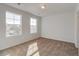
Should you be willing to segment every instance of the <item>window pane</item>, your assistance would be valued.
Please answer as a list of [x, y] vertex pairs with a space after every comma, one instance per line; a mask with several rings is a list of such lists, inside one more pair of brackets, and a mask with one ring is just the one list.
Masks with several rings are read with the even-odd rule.
[[21, 24], [21, 23], [20, 19], [15, 19], [15, 24]]
[[21, 19], [21, 16], [17, 14], [15, 14], [14, 17], [14, 19]]
[[36, 19], [31, 18], [31, 25], [36, 25]]
[[12, 36], [19, 35], [21, 32], [20, 26], [18, 25], [12, 24], [8, 24], [7, 27], [7, 36]]
[[13, 17], [14, 17], [12, 13], [8, 12], [6, 12], [6, 18], [10, 18], [13, 19]]
[[37, 31], [37, 19], [31, 18], [30, 21], [30, 33], [36, 33]]
[[37, 31], [37, 27], [32, 25], [31, 24], [31, 28], [29, 29], [31, 29], [31, 33], [36, 33]]
[[14, 17], [15, 20], [15, 24], [20, 24], [21, 22], [21, 16], [17, 14], [15, 14]]
[[22, 31], [21, 26], [22, 25], [21, 22], [21, 15], [15, 14], [10, 12], [6, 12], [6, 35], [7, 37], [12, 36], [21, 35]]
[[13, 19], [11, 19], [7, 18], [6, 20], [6, 24], [14, 24], [14, 23]]

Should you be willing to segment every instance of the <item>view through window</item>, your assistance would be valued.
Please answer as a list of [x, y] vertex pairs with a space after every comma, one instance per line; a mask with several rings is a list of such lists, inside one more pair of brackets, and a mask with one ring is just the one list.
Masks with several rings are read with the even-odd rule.
[[36, 33], [37, 31], [37, 19], [33, 18], [31, 18], [30, 21], [30, 33]]
[[21, 23], [22, 19], [22, 15], [16, 14], [17, 13], [8, 12], [7, 10], [6, 15], [6, 36], [8, 37], [9, 36], [13, 36], [20, 35], [22, 32], [22, 21]]

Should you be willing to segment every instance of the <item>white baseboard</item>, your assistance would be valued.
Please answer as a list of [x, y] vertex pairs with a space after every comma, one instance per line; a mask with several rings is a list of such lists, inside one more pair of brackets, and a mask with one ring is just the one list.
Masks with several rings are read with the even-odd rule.
[[40, 36], [42, 37], [55, 40], [66, 42], [67, 42], [75, 44], [76, 43], [72, 41], [68, 41], [64, 39], [62, 39], [55, 37], [49, 38], [51, 37]]
[[31, 39], [27, 39], [26, 41], [18, 43], [14, 45], [3, 48], [1, 49], [0, 47], [0, 51], [3, 50], [13, 47], [18, 46], [19, 45], [30, 41], [33, 40], [40, 38], [41, 37], [36, 37], [38, 38]]

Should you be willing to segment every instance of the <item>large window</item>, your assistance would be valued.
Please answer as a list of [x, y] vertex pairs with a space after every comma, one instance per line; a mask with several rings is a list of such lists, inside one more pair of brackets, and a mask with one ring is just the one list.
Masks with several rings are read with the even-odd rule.
[[21, 15], [10, 12], [7, 11], [6, 14], [6, 35], [7, 37], [12, 36], [20, 35], [22, 32], [22, 16]]
[[30, 33], [36, 33], [37, 31], [37, 19], [33, 18], [31, 18], [30, 21]]

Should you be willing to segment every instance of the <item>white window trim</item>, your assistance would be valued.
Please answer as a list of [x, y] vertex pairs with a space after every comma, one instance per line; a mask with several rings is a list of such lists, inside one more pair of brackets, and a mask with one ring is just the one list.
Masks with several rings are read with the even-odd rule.
[[[6, 37], [18, 36], [22, 34], [22, 15], [21, 14], [13, 13], [14, 12], [6, 11], [6, 13], [8, 12], [14, 14], [14, 15], [20, 15], [20, 27], [21, 27], [21, 30], [20, 30], [21, 31], [20, 34], [17, 35], [11, 35], [9, 36], [9, 35], [7, 35], [7, 23], [6, 23]], [[7, 21], [7, 17], [5, 16], [5, 20]], [[6, 15], [6, 14], [5, 14]]]
[[[32, 17], [30, 19], [30, 33], [32, 34], [36, 34], [38, 32], [37, 27], [37, 19]], [[36, 21], [36, 25], [32, 25], [31, 23], [31, 19], [34, 19]], [[36, 26], [36, 28], [34, 32], [32, 31], [31, 26]]]

